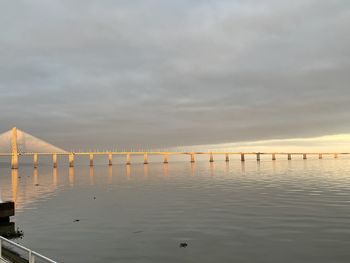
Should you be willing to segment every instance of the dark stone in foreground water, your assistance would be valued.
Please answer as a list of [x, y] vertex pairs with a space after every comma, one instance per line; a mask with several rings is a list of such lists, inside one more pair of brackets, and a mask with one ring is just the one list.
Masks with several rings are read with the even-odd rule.
[[0, 235], [6, 238], [10, 239], [19, 238], [23, 236], [23, 232], [19, 230], [15, 230], [15, 223], [11, 222], [10, 221], [10, 217], [15, 215], [15, 203], [11, 201], [7, 202], [0, 203]]
[[6, 202], [0, 203], [0, 223], [3, 220], [8, 220], [9, 218], [10, 217], [15, 215], [15, 206], [14, 202], [8, 201], [10, 202]]

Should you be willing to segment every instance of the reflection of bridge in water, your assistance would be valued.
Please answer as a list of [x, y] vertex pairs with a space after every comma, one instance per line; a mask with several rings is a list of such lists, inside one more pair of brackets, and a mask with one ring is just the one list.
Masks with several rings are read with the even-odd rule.
[[[6, 172], [2, 175], [9, 175], [0, 177], [0, 198], [4, 197], [4, 200], [11, 200], [15, 202], [17, 211], [22, 211], [25, 207], [38, 200], [42, 200], [50, 197], [56, 191], [63, 187], [72, 188], [79, 184], [86, 184], [92, 186], [96, 184], [96, 180], [98, 177], [99, 182], [110, 184], [117, 181], [122, 182], [128, 181], [135, 175], [139, 176], [142, 175], [144, 180], [148, 178], [149, 170], [149, 165], [145, 165], [143, 166], [127, 166], [125, 167], [119, 166], [119, 169], [113, 166], [87, 167], [81, 167], [78, 169], [74, 167], [70, 167], [66, 169], [53, 168], [49, 167], [43, 167], [43, 169], [30, 169], [29, 167], [25, 167], [21, 170], [17, 169], [13, 169]], [[158, 176], [168, 177], [169, 171], [168, 164], [164, 164], [162, 168], [157, 166], [153, 166], [152, 172]], [[191, 169], [194, 169], [195, 164], [191, 164]]]
[[182, 155], [188, 155], [193, 164], [196, 160], [196, 155], [207, 155], [210, 162], [214, 162], [214, 155], [225, 155], [225, 162], [229, 162], [231, 155], [239, 155], [242, 162], [244, 162], [247, 155], [251, 155], [255, 156], [257, 161], [260, 161], [262, 155], [268, 155], [272, 157], [272, 160], [276, 160], [276, 155], [285, 156], [288, 160], [292, 160], [292, 156], [301, 156], [305, 160], [310, 155], [318, 156], [319, 159], [322, 159], [324, 155], [330, 155], [337, 159], [341, 155], [348, 155], [349, 153], [344, 153], [324, 152], [320, 153], [310, 152], [230, 152], [226, 151], [204, 152], [195, 152], [191, 151], [187, 152], [169, 151], [108, 151], [86, 152], [69, 152], [48, 143], [29, 134], [19, 130], [16, 128], [13, 129], [0, 135], [0, 156], [7, 156], [11, 157], [11, 165], [12, 169], [18, 169], [19, 161], [19, 156], [32, 156], [34, 168], [37, 168], [39, 156], [52, 156], [52, 161], [53, 167], [57, 167], [57, 156], [67, 156], [68, 158], [69, 167], [74, 167], [74, 161], [77, 156], [89, 156], [90, 167], [94, 165], [94, 156], [99, 155], [107, 156], [109, 165], [113, 164], [113, 156], [125, 156], [127, 165], [131, 165], [132, 161], [132, 156], [143, 156], [143, 163], [148, 165], [148, 156], [153, 155], [162, 156], [163, 163], [169, 163], [169, 156]]

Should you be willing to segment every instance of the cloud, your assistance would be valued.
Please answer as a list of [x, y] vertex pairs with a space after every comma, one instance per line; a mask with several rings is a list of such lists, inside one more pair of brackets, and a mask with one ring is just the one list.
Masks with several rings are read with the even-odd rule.
[[155, 1], [48, 1], [31, 0], [27, 1], [2, 1], [0, 11], [0, 113], [0, 128], [5, 131], [14, 125], [64, 148], [119, 147], [155, 147], [181, 145], [206, 144], [281, 138], [316, 136], [350, 132], [348, 117], [350, 97], [349, 83], [350, 57], [348, 29], [350, 25], [350, 4], [346, 1], [307, 0], [297, 1], [225, 1]]

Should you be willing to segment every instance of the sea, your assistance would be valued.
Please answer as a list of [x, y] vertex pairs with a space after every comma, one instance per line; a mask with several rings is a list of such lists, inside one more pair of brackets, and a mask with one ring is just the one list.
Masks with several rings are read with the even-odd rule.
[[76, 163], [75, 168], [69, 168], [67, 161], [61, 160], [58, 167], [54, 169], [49, 161], [40, 163], [38, 168], [34, 169], [31, 160], [21, 162], [19, 170], [11, 170], [8, 162], [0, 162], [0, 188], [2, 200], [12, 200], [16, 202], [16, 214], [12, 219], [17, 230], [23, 232], [23, 237], [13, 240], [58, 262], [77, 263], [99, 262], [152, 263], [177, 263], [181, 262], [206, 263], [223, 262], [270, 263], [275, 262], [282, 263], [350, 263], [350, 157], [335, 159], [330, 157], [320, 160], [315, 157], [304, 160], [300, 157], [289, 161], [284, 157], [273, 161], [264, 157], [260, 162], [249, 158], [244, 162], [233, 158], [227, 163], [223, 157], [216, 157], [213, 163], [203, 159], [191, 164], [188, 160], [169, 160], [169, 164], [163, 164], [161, 158], [152, 160], [145, 166], [140, 159], [127, 166], [123, 160], [115, 160], [112, 166], [107, 165], [106, 160], [97, 160], [94, 166], [90, 167], [87, 159]]

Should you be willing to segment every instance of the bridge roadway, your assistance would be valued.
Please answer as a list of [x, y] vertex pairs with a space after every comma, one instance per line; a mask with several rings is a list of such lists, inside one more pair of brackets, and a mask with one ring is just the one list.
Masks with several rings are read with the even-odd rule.
[[225, 155], [225, 161], [228, 162], [230, 155], [240, 155], [240, 159], [242, 162], [245, 161], [245, 155], [252, 155], [256, 156], [256, 160], [260, 161], [262, 155], [271, 155], [272, 160], [276, 160], [277, 155], [286, 155], [288, 160], [292, 160], [292, 156], [302, 156], [305, 161], [309, 155], [318, 156], [319, 159], [321, 159], [326, 155], [330, 155], [337, 159], [341, 155], [349, 155], [350, 153], [322, 152], [323, 153], [307, 152], [228, 152], [222, 151], [206, 152], [200, 151], [194, 152], [188, 151], [190, 152], [149, 151], [103, 151], [99, 151], [95, 152], [76, 152], [54, 153], [19, 153], [15, 154], [9, 153], [0, 153], [0, 156], [11, 156], [11, 165], [12, 169], [18, 169], [18, 156], [33, 156], [33, 160], [34, 168], [37, 168], [38, 164], [38, 157], [41, 155], [52, 155], [53, 167], [57, 167], [57, 156], [68, 156], [69, 164], [70, 167], [74, 167], [75, 156], [82, 156], [86, 155], [89, 156], [90, 166], [93, 166], [93, 160], [95, 155], [104, 155], [108, 156], [108, 161], [109, 165], [112, 165], [112, 161], [113, 155], [124, 155], [126, 158], [126, 164], [131, 165], [132, 156], [139, 155], [144, 155], [144, 164], [148, 164], [148, 155], [158, 155], [163, 156], [163, 163], [169, 163], [169, 155], [189, 155], [192, 163], [196, 161], [195, 159], [196, 155], [209, 155], [209, 162], [214, 162], [214, 155]]

